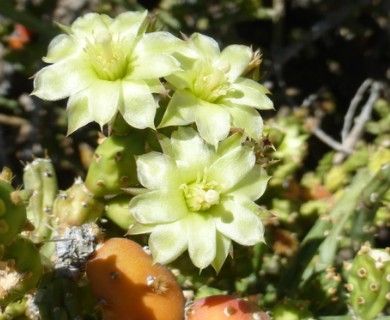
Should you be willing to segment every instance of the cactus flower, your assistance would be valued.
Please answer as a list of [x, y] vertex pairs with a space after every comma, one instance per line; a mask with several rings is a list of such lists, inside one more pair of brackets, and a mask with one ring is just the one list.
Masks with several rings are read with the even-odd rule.
[[122, 115], [126, 122], [132, 126], [141, 129], [148, 127], [154, 127], [154, 118], [157, 106], [153, 93], [164, 93], [164, 88], [159, 79], [179, 70], [179, 63], [170, 53], [179, 48], [185, 42], [166, 32], [145, 33], [147, 11], [142, 12], [125, 12], [113, 19], [108, 16], [94, 13], [89, 13], [79, 18], [69, 27], [61, 26], [67, 34], [61, 34], [54, 38], [50, 44], [47, 56], [42, 59], [51, 65], [46, 66], [35, 75], [33, 94], [45, 100], [57, 100], [69, 97], [67, 108], [69, 116], [69, 123], [68, 134], [93, 121], [97, 122], [101, 126], [110, 123], [118, 112]]
[[230, 45], [221, 52], [215, 40], [199, 33], [195, 33], [188, 40], [193, 50], [192, 54], [183, 54], [176, 56], [182, 65], [182, 70], [164, 78], [176, 90], [173, 94], [161, 123], [160, 127], [175, 125], [186, 125], [195, 122], [203, 139], [215, 146], [222, 140], [228, 136], [231, 127], [242, 129], [249, 137], [258, 141], [261, 137], [263, 125], [262, 118], [256, 109], [273, 109], [273, 103], [266, 94], [270, 92], [264, 87], [253, 80], [242, 77], [255, 55], [249, 47], [242, 45]]
[[261, 209], [255, 202], [264, 192], [268, 179], [265, 171], [255, 164], [255, 154], [251, 148], [241, 145], [241, 134], [235, 134], [219, 144], [217, 152], [203, 140], [196, 131], [191, 128], [180, 127], [170, 138], [162, 141], [165, 154], [153, 152], [136, 157], [139, 182], [148, 190], [135, 196], [130, 202], [129, 207], [137, 223], [130, 227], [128, 233], [133, 234], [151, 233], [149, 240], [149, 246], [155, 261], [163, 264], [171, 262], [188, 249], [189, 255], [195, 266], [202, 269], [211, 264], [218, 273], [232, 247], [232, 240], [242, 245], [253, 245], [263, 240], [264, 230], [260, 215]]

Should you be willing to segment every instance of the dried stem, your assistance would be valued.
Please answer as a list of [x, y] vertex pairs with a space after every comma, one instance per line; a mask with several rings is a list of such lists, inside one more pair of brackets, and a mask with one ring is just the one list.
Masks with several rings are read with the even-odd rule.
[[[358, 141], [364, 133], [365, 124], [370, 120], [373, 108], [375, 103], [378, 99], [383, 86], [380, 82], [370, 79], [366, 79], [359, 88], [356, 93], [351, 102], [344, 120], [343, 128], [341, 133], [342, 141], [341, 143], [335, 140], [320, 128], [318, 124], [311, 127], [311, 130], [314, 135], [337, 152], [334, 158], [334, 163], [341, 163], [347, 155], [352, 154], [355, 146]], [[354, 116], [359, 105], [363, 98], [363, 96], [368, 89], [370, 90], [370, 94], [359, 115], [354, 118]], [[355, 122], [353, 126], [351, 124]]]
[[343, 142], [345, 141], [352, 126], [352, 122], [358, 106], [362, 99], [364, 94], [368, 88], [372, 85], [373, 81], [372, 79], [366, 79], [361, 85], [358, 89], [355, 95], [351, 101], [347, 112], [344, 118], [344, 122], [343, 127], [341, 133], [341, 138]]

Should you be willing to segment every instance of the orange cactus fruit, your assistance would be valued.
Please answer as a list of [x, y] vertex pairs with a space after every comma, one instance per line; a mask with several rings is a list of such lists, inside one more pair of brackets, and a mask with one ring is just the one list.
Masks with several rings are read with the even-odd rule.
[[159, 264], [154, 264], [152, 257], [136, 242], [123, 238], [111, 238], [104, 242], [91, 256], [86, 265], [86, 272], [93, 292], [102, 311], [104, 320], [183, 320], [185, 300], [182, 291], [173, 274], [165, 267]]
[[197, 299], [186, 308], [185, 320], [258, 320], [270, 320], [271, 318], [257, 306], [251, 302], [229, 295], [215, 295]]

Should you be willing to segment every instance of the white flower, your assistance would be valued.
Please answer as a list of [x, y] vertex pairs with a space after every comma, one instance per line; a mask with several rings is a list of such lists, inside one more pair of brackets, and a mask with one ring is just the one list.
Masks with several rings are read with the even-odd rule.
[[160, 127], [175, 125], [186, 125], [195, 122], [202, 138], [215, 147], [220, 141], [227, 137], [231, 128], [241, 128], [251, 139], [260, 140], [262, 134], [263, 122], [261, 117], [256, 109], [273, 109], [273, 102], [266, 96], [269, 92], [265, 87], [254, 81], [241, 76], [251, 62], [254, 54], [249, 47], [241, 45], [230, 45], [221, 52], [215, 40], [195, 32], [189, 39], [189, 44], [193, 49], [191, 55], [183, 52], [176, 57], [180, 61], [183, 70], [175, 73], [165, 78], [175, 90], [173, 94], [161, 123]]
[[266, 173], [256, 165], [254, 152], [248, 147], [241, 145], [241, 136], [237, 134], [220, 143], [217, 151], [203, 140], [196, 131], [190, 128], [181, 128], [173, 133], [171, 139], [163, 140], [164, 154], [153, 152], [137, 157], [138, 179], [148, 191], [134, 197], [130, 202], [130, 210], [137, 223], [129, 229], [129, 234], [151, 233], [149, 245], [156, 262], [163, 263], [171, 262], [188, 249], [190, 257], [196, 267], [202, 269], [211, 264], [218, 272], [232, 248], [231, 239], [242, 245], [253, 245], [263, 240], [264, 230], [259, 216], [260, 208], [255, 202], [264, 192], [268, 179]]
[[166, 32], [145, 33], [147, 11], [144, 12], [129, 12], [123, 13], [113, 19], [106, 15], [101, 15], [94, 13], [89, 13], [78, 19], [69, 27], [62, 27], [67, 32], [54, 38], [50, 44], [47, 56], [43, 60], [51, 64], [38, 72], [35, 77], [33, 94], [45, 100], [57, 100], [69, 97], [67, 108], [69, 115], [69, 123], [68, 134], [93, 121], [97, 122], [101, 127], [113, 120], [118, 111], [130, 126], [142, 129], [148, 127], [154, 127], [154, 121], [157, 105], [152, 93], [163, 93], [165, 89], [159, 79], [181, 69], [177, 60], [172, 57], [171, 53], [181, 47], [185, 43]]

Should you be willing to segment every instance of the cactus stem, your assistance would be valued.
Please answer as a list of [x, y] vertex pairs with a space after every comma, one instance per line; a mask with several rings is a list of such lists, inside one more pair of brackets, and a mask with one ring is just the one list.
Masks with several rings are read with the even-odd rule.
[[97, 183], [98, 186], [103, 187], [105, 186], [105, 182], [102, 180], [98, 180]]
[[121, 160], [122, 158], [122, 152], [117, 152], [115, 156], [115, 161], [117, 162]]
[[122, 176], [120, 179], [120, 184], [123, 185], [127, 184], [129, 180], [129, 177], [127, 176]]
[[365, 278], [367, 275], [367, 270], [365, 268], [362, 268], [358, 269], [357, 273], [360, 278]]
[[370, 286], [369, 285], [371, 291], [375, 292], [379, 291], [379, 286], [375, 283], [371, 283]]
[[349, 292], [353, 291], [353, 287], [354, 288], [352, 284], [348, 283], [344, 285], [346, 286], [345, 287]]
[[365, 297], [359, 297], [358, 300], [358, 304], [362, 305], [366, 303], [365, 299], [363, 298]]
[[12, 172], [10, 168], [6, 167], [5, 166], [2, 170], [2, 172], [0, 174], [0, 180], [2, 180], [8, 183], [10, 183], [12, 180]]
[[0, 220], [0, 234], [4, 234], [8, 232], [9, 228], [9, 226], [7, 222], [2, 220]]
[[330, 288], [329, 287], [327, 291], [329, 295], [333, 295], [337, 293], [337, 289], [333, 287]]
[[3, 200], [0, 199], [0, 215], [1, 217], [4, 213], [5, 215], [6, 210], [6, 206]]

